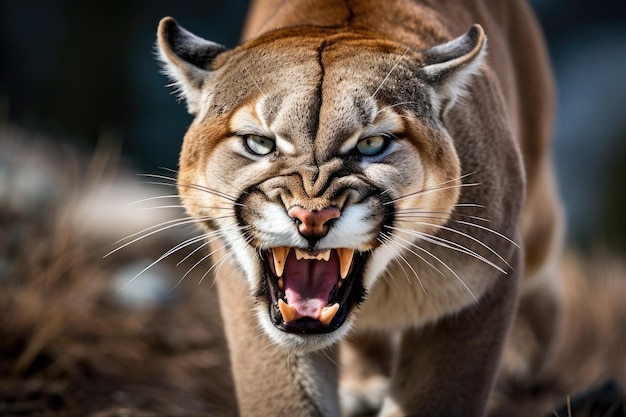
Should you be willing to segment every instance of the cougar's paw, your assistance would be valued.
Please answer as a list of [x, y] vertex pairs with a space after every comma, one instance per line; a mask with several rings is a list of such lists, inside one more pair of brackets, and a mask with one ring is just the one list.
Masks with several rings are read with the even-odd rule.
[[381, 409], [384, 399], [388, 391], [389, 378], [381, 375], [376, 375], [360, 380], [342, 380], [340, 384], [340, 399], [342, 415], [346, 417], [374, 415]]

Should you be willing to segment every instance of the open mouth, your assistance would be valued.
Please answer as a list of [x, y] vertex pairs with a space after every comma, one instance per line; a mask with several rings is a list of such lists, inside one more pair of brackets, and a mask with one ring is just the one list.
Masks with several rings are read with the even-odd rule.
[[270, 317], [274, 325], [281, 330], [293, 333], [310, 334], [329, 333], [340, 327], [344, 322], [350, 307], [362, 301], [364, 291], [361, 278], [363, 265], [366, 255], [352, 249], [342, 248], [319, 251], [309, 251], [302, 249], [286, 247], [278, 247], [263, 252], [262, 257], [267, 279], [270, 299]]

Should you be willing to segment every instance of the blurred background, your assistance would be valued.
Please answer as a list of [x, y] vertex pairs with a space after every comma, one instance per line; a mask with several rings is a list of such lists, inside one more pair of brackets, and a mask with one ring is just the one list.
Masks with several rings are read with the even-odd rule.
[[[125, 160], [141, 172], [158, 172], [161, 167], [175, 169], [182, 138], [191, 118], [169, 90], [154, 58], [155, 30], [160, 17], [172, 15], [186, 28], [203, 37], [230, 47], [236, 46], [247, 5], [245, 0], [176, 1], [150, 0], [123, 1], [119, 0], [0, 0], [0, 127], [16, 128], [28, 135], [44, 135], [54, 145], [73, 146], [90, 153], [103, 138], [111, 138], [121, 146]], [[599, 246], [626, 250], [626, 163], [626, 0], [533, 0], [533, 4], [546, 34], [557, 82], [558, 96], [558, 116], [555, 126], [555, 156], [560, 186], [568, 215], [568, 240], [582, 249]], [[11, 159], [11, 149], [0, 149], [3, 159]]]

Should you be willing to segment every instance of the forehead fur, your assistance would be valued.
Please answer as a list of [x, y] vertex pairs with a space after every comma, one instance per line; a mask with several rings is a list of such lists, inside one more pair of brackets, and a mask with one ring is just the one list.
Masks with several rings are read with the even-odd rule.
[[[363, 95], [372, 96], [375, 91], [377, 98], [396, 101], [395, 92], [392, 100], [387, 89], [394, 86], [415, 84], [416, 73], [421, 65], [420, 57], [406, 48], [368, 32], [345, 33], [335, 29], [313, 28], [294, 28], [269, 33], [220, 56], [214, 64], [215, 74], [207, 87], [211, 92], [211, 113], [216, 114], [230, 111], [240, 103], [254, 96], [271, 94], [284, 96], [297, 91], [316, 97], [320, 101], [326, 97], [320, 97], [321, 89], [326, 93], [339, 93], [350, 96]], [[322, 86], [328, 79], [329, 85]]]
[[[259, 134], [288, 141], [301, 151], [313, 150], [313, 142], [321, 158], [338, 153], [347, 141], [359, 136], [363, 129], [380, 120], [380, 115], [389, 109], [402, 113], [403, 108], [420, 119], [428, 120], [430, 116], [430, 101], [427, 89], [417, 76], [422, 64], [420, 56], [404, 47], [368, 32], [358, 33], [319, 28], [296, 28], [269, 33], [219, 57], [214, 67], [215, 75], [205, 87], [208, 91], [207, 109], [202, 119], [209, 122], [222, 115], [230, 115], [232, 134]], [[377, 133], [397, 133], [397, 130]], [[252, 126], [241, 130], [241, 126]]]

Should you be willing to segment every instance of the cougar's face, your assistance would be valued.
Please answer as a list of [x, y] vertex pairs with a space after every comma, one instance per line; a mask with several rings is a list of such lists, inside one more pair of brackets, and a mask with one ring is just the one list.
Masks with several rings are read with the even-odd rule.
[[[252, 295], [256, 298], [259, 323], [274, 341], [285, 346], [314, 349], [333, 343], [347, 331], [359, 308], [388, 263], [406, 246], [394, 233], [394, 219], [399, 210], [419, 209], [449, 213], [459, 194], [454, 186], [436, 193], [426, 192], [440, 185], [459, 182], [459, 163], [449, 138], [434, 114], [432, 93], [417, 75], [420, 62], [393, 44], [351, 36], [335, 37], [301, 34], [290, 39], [271, 38], [245, 45], [219, 57], [211, 77], [204, 82], [201, 108], [184, 141], [178, 186], [188, 212], [221, 237], [229, 256], [244, 271]], [[445, 214], [427, 224], [411, 225], [415, 233], [433, 233], [445, 220]]]

